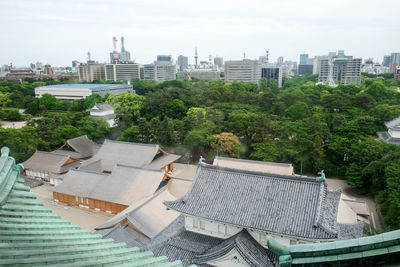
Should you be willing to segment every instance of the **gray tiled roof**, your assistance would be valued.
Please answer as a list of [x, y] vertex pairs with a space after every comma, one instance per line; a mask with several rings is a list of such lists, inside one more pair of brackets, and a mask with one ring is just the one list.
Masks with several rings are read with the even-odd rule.
[[[186, 231], [184, 227], [184, 217], [180, 216], [159, 234], [155, 237], [145, 246], [141, 248], [144, 251], [151, 250], [156, 255], [165, 255], [169, 260], [174, 259], [180, 259], [185, 266], [193, 265], [193, 260], [196, 255], [206, 252], [209, 249], [223, 242], [222, 239], [217, 238]], [[199, 264], [196, 266], [202, 267], [211, 266], [207, 264]]]
[[[28, 170], [43, 171], [51, 172], [56, 174], [63, 173], [69, 169], [62, 167], [68, 165], [64, 163], [66, 163], [70, 157], [69, 155], [62, 154], [54, 152], [36, 151], [27, 161], [23, 162], [24, 168]], [[80, 162], [76, 162], [74, 166]]]
[[386, 122], [385, 121], [385, 126], [388, 128], [392, 128], [399, 127], [400, 125], [400, 117], [398, 117], [390, 121]]
[[97, 111], [97, 110], [93, 108], [97, 107], [99, 111], [115, 110], [114, 109], [109, 103], [98, 103], [90, 110], [94, 109], [92, 110]]
[[343, 240], [345, 239], [349, 239], [358, 238], [363, 236], [364, 224], [363, 220], [358, 222], [353, 224], [348, 224], [338, 223], [339, 234], [339, 238], [337, 238]]
[[116, 164], [122, 164], [131, 166], [144, 167], [155, 169], [159, 169], [165, 166], [179, 158], [179, 155], [169, 154], [161, 150], [163, 155], [155, 159], [157, 153], [160, 149], [160, 146], [155, 144], [147, 144], [117, 141], [109, 140], [107, 138], [97, 153], [90, 159], [83, 162], [81, 168], [93, 170], [90, 166], [95, 162], [100, 161], [97, 167], [96, 171], [111, 171]]
[[165, 203], [167, 207], [183, 213], [217, 222], [225, 223], [241, 227], [302, 238], [329, 240], [338, 238], [338, 230], [336, 226], [336, 219], [340, 192], [327, 192], [327, 184], [323, 182], [317, 182], [314, 178], [252, 172], [220, 168], [210, 165], [199, 166], [195, 180], [191, 189], [185, 196], [175, 201]]
[[267, 249], [263, 248], [258, 242], [254, 240], [251, 236], [246, 230], [242, 230], [241, 232], [225, 240], [218, 245], [210, 249], [206, 252], [200, 255], [194, 257], [193, 262], [196, 264], [200, 264], [205, 263], [211, 260], [215, 260], [222, 257], [227, 254], [234, 248], [243, 258], [247, 262], [249, 266], [255, 267], [262, 266], [266, 267], [271, 266], [277, 266], [278, 256], [272, 252]]
[[156, 191], [164, 176], [164, 172], [161, 170], [154, 170], [117, 164], [113, 169], [112, 175], [85, 170], [72, 170], [63, 177], [63, 182], [51, 189], [51, 191], [72, 195], [90, 198], [125, 205], [131, 205], [151, 195]]
[[184, 217], [180, 216], [157, 236], [151, 240], [146, 246], [142, 247], [142, 250], [151, 250], [156, 255], [163, 255], [167, 256], [169, 260], [181, 260], [185, 266], [195, 264], [201, 267], [210, 266], [206, 261], [217, 259], [225, 255], [234, 248], [237, 250], [250, 266], [274, 266], [277, 261], [276, 256], [271, 252], [259, 245], [245, 230], [234, 236], [225, 240], [196, 233], [184, 230]]
[[93, 156], [97, 151], [100, 147], [86, 136], [88, 135], [85, 135], [71, 139], [68, 139], [67, 142], [74, 150], [82, 155], [82, 158]]

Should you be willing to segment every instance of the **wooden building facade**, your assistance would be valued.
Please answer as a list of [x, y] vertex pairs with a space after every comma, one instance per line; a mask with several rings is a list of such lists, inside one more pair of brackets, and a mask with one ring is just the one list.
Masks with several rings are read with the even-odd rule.
[[53, 199], [57, 202], [59, 202], [67, 204], [71, 204], [77, 207], [91, 209], [91, 210], [107, 212], [108, 213], [117, 214], [125, 209], [129, 206], [120, 204], [90, 198], [86, 197], [82, 197], [65, 194], [63, 193], [53, 192]]

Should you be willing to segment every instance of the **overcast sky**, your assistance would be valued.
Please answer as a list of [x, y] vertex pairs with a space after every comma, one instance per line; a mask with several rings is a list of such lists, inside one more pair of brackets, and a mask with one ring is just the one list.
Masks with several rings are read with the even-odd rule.
[[285, 59], [299, 61], [299, 53], [307, 53], [311, 56], [326, 54], [330, 51], [345, 50], [346, 54], [364, 58], [373, 57], [381, 62], [383, 55], [392, 52], [400, 52], [400, 27], [399, 20], [400, 0], [335, 0], [331, 1], [311, 0], [249, 0], [245, 1], [227, 0], [130, 0], [0, 0], [0, 65], [12, 63], [16, 66], [26, 66], [30, 63], [38, 61], [56, 66], [70, 66], [72, 60], [86, 61], [89, 50], [93, 59], [102, 62], [109, 61], [109, 54], [112, 50], [112, 37], [125, 36], [125, 46], [137, 63], [149, 63], [155, 60], [157, 54], [170, 54], [175, 58], [181, 54], [189, 57], [189, 64], [194, 62], [194, 47], [198, 47], [199, 60], [208, 60], [208, 56], [222, 56], [225, 60], [243, 58], [244, 51], [248, 59], [264, 55], [267, 48], [270, 52], [270, 60], [275, 61], [278, 56], [284, 56]]

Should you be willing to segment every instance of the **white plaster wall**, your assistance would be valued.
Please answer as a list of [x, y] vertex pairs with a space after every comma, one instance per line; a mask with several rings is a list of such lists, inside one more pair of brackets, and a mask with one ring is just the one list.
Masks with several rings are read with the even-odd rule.
[[[238, 227], [230, 225], [214, 222], [206, 220], [200, 218], [196, 218], [189, 216], [185, 216], [185, 230], [190, 231], [205, 235], [211, 236], [219, 238], [226, 239], [240, 232], [243, 228]], [[204, 225], [204, 229], [200, 229], [202, 224]]]
[[400, 131], [396, 131], [396, 130], [389, 129], [388, 131], [391, 136], [396, 138], [400, 138]]
[[103, 116], [110, 115], [114, 114], [114, 111], [112, 110], [98, 111], [100, 110], [92, 111], [94, 110], [90, 111], [90, 115], [95, 116]]

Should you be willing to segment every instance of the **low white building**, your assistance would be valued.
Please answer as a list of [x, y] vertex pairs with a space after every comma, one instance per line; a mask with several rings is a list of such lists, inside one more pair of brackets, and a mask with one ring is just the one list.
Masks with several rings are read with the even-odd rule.
[[110, 128], [111, 127], [115, 127], [117, 124], [115, 118], [116, 116], [115, 111], [113, 107], [107, 103], [98, 103], [90, 109], [90, 116], [95, 119], [98, 120], [102, 120], [107, 122]]
[[385, 122], [385, 126], [388, 128], [387, 132], [378, 132], [377, 134], [379, 138], [389, 143], [394, 144], [400, 144], [400, 117], [398, 117], [389, 122]]
[[52, 85], [36, 87], [35, 90], [35, 96], [39, 98], [45, 94], [49, 94], [54, 96], [58, 99], [80, 99], [85, 98], [93, 94], [98, 94], [103, 97], [107, 94], [118, 94], [126, 92], [134, 93], [133, 86], [126, 84], [60, 84], [58, 85]]

